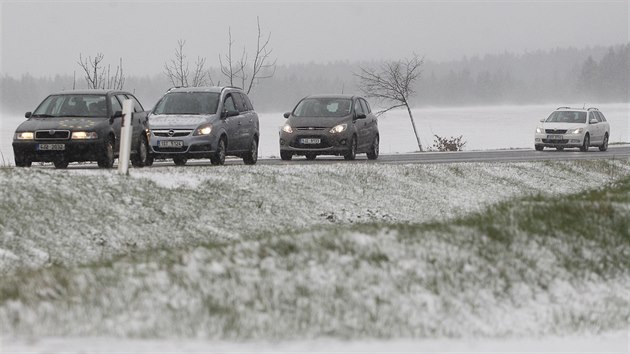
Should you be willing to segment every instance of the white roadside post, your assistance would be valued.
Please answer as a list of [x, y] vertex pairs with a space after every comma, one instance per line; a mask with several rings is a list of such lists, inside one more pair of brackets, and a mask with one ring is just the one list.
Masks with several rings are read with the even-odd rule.
[[129, 166], [130, 156], [131, 143], [132, 131], [132, 120], [133, 104], [131, 100], [123, 100], [123, 108], [122, 112], [123, 114], [121, 126], [121, 135], [119, 155], [119, 159], [118, 170], [119, 174], [127, 175]]

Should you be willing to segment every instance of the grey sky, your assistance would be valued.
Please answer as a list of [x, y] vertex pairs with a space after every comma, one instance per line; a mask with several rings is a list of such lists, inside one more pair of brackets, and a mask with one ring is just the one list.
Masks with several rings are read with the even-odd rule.
[[70, 74], [79, 69], [76, 62], [80, 53], [93, 56], [98, 52], [104, 53], [106, 62], [116, 65], [119, 57], [123, 57], [126, 75], [160, 74], [165, 61], [172, 57], [178, 38], [187, 40], [185, 51], [189, 58], [206, 57], [209, 65], [218, 66], [218, 54], [226, 49], [228, 26], [231, 26], [236, 50], [255, 44], [256, 16], [260, 17], [263, 33], [272, 32], [271, 45], [279, 63], [322, 62], [349, 60], [398, 58], [414, 52], [436, 61], [507, 51], [518, 53], [540, 49], [574, 46], [610, 45], [628, 43], [628, 4], [627, 0], [615, 1], [477, 1], [321, 1], [315, 2], [293, 1], [205, 1], [183, 2], [161, 1], [80, 1], [3, 1], [1, 7], [1, 73], [17, 76], [27, 72], [36, 75]]

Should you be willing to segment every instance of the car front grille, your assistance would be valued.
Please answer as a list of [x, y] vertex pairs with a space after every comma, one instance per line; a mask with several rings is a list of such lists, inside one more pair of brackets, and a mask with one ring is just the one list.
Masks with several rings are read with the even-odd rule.
[[181, 137], [190, 135], [192, 132], [192, 130], [153, 130], [152, 132], [155, 136], [162, 137]]
[[38, 140], [68, 140], [70, 137], [70, 131], [68, 130], [40, 130], [35, 132], [35, 139]]
[[545, 132], [548, 134], [564, 134], [568, 131], [566, 129], [562, 130], [563, 129], [545, 129]]
[[543, 143], [550, 144], [560, 144], [558, 145], [564, 144], [566, 144], [570, 141], [565, 139], [563, 140], [556, 140], [546, 139], [542, 139]]
[[327, 128], [325, 127], [296, 127], [296, 130], [301, 131], [319, 131], [324, 130]]

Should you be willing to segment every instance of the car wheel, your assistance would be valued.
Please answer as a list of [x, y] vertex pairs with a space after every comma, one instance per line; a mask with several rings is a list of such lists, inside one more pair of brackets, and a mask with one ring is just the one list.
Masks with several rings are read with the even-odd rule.
[[250, 149], [247, 153], [243, 158], [244, 163], [248, 165], [252, 165], [256, 164], [258, 156], [258, 145], [256, 139], [253, 139], [251, 145], [250, 144]]
[[559, 151], [563, 151], [564, 149], [564, 147], [557, 147], [555, 148]]
[[145, 161], [145, 166], [148, 167], [153, 165], [154, 161], [154, 156], [150, 153], [149, 152]]
[[367, 155], [368, 159], [373, 160], [377, 159], [379, 155], [379, 138], [380, 137], [376, 136], [369, 151], [368, 150]]
[[55, 168], [60, 169], [66, 169], [68, 166], [68, 161], [64, 160], [57, 160], [53, 161], [53, 165], [54, 163]]
[[356, 157], [356, 151], [357, 143], [356, 138], [357, 137], [353, 136], [350, 144], [350, 148], [348, 152], [344, 155], [344, 159], [349, 160], [354, 160]]
[[603, 152], [603, 151], [607, 151], [608, 147], [609, 137], [608, 138], [608, 133], [606, 133], [602, 145], [599, 146], [599, 150]]
[[312, 153], [309, 153], [305, 154], [305, 156], [307, 160], [315, 160], [317, 156], [317, 155]]
[[16, 167], [31, 167], [32, 163], [32, 162], [26, 159], [19, 158], [18, 156], [15, 156], [15, 163]]
[[580, 148], [580, 151], [584, 152], [588, 151], [590, 144], [590, 139], [589, 134], [586, 134], [584, 138], [584, 140], [583, 144]]
[[111, 137], [107, 137], [105, 141], [103, 150], [101, 158], [96, 162], [100, 168], [112, 168], [114, 163], [114, 151], [113, 142]]
[[293, 155], [293, 154], [289, 152], [285, 152], [281, 151], [280, 154], [281, 159], [287, 161], [291, 160]]
[[187, 162], [187, 158], [183, 157], [174, 157], [173, 160], [174, 164], [178, 166], [184, 166]]
[[535, 145], [535, 150], [538, 151], [542, 151], [544, 150], [544, 146], [542, 145]]
[[211, 158], [211, 161], [212, 165], [224, 165], [225, 161], [226, 149], [225, 139], [221, 138], [218, 143], [217, 148], [214, 154]]
[[132, 166], [137, 167], [144, 167], [148, 158], [149, 153], [148, 152], [148, 143], [147, 143], [145, 138], [143, 136], [140, 140], [137, 153], [133, 156], [131, 160]]

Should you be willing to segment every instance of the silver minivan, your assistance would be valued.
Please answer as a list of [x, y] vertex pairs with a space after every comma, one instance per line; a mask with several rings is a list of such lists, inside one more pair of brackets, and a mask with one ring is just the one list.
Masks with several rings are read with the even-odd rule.
[[235, 87], [187, 87], [170, 89], [158, 102], [148, 116], [150, 134], [149, 143], [153, 158], [164, 159], [172, 158], [176, 165], [185, 165], [188, 159], [200, 159], [209, 158], [213, 165], [224, 165], [226, 155], [241, 157], [245, 164], [256, 164], [258, 156], [259, 130], [259, 119], [248, 96], [240, 89]]

